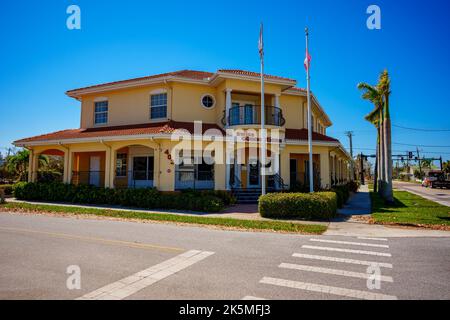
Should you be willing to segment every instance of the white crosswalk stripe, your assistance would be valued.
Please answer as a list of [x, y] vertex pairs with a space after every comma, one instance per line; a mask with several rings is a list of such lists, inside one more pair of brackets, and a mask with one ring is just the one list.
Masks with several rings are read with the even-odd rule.
[[377, 244], [365, 243], [359, 242], [341, 241], [333, 240], [321, 239], [317, 239], [313, 238], [309, 241], [316, 242], [330, 243], [337, 244], [351, 245], [360, 246], [374, 247], [385, 248], [389, 248], [389, 246], [387, 245]]
[[252, 296], [246, 296], [241, 299], [242, 300], [266, 300], [266, 299], [258, 297]]
[[76, 300], [121, 300], [147, 287], [184, 269], [206, 258], [215, 253], [213, 252], [195, 250], [191, 250], [158, 264], [115, 282], [100, 288], [94, 291], [80, 297]]
[[362, 265], [367, 265], [365, 266], [373, 265], [381, 267], [389, 268], [393, 268], [392, 264], [390, 263], [379, 262], [371, 261], [360, 260], [344, 258], [331, 257], [327, 256], [313, 255], [308, 254], [294, 253], [292, 256], [300, 258], [316, 260], [328, 261], [335, 262], [351, 264]]
[[387, 241], [389, 240], [385, 238], [381, 238], [367, 237], [358, 237], [358, 239], [365, 240], [383, 241]]
[[[286, 263], [282, 263], [278, 266], [281, 268], [292, 269], [296, 270], [312, 272], [328, 274], [341, 276], [352, 277], [356, 278], [367, 279], [372, 276], [372, 274], [356, 272], [348, 271], [344, 270], [327, 268], [311, 266], [295, 264]], [[392, 277], [388, 276], [384, 276], [380, 275], [380, 281], [393, 282]]]
[[335, 295], [342, 296], [359, 299], [374, 300], [395, 300], [398, 298], [395, 296], [382, 294], [369, 291], [365, 291], [329, 286], [316, 284], [312, 283], [308, 283], [283, 279], [268, 277], [263, 277], [260, 281], [260, 283], [274, 285], [291, 288], [315, 292]]
[[340, 248], [326, 247], [316, 246], [302, 245], [302, 248], [309, 249], [317, 250], [341, 252], [358, 254], [371, 255], [378, 256], [391, 257], [391, 253], [386, 253], [370, 251], [359, 250], [347, 249]]
[[[284, 262], [279, 264], [279, 268], [300, 274], [307, 279], [311, 279], [312, 273], [315, 273], [314, 279], [318, 277], [319, 284], [265, 276], [260, 281], [261, 284], [271, 285], [330, 295], [335, 295], [350, 298], [373, 300], [397, 300], [396, 296], [383, 293], [380, 292], [381, 288], [375, 283], [393, 283], [394, 280], [392, 276], [381, 274], [380, 268], [394, 269], [392, 263], [385, 261], [376, 261], [376, 258], [365, 260], [345, 257], [351, 255], [365, 255], [379, 257], [392, 257], [391, 253], [385, 252], [354, 249], [352, 246], [389, 249], [389, 244], [373, 243], [369, 241], [389, 241], [385, 238], [369, 237], [357, 237], [357, 239], [368, 241], [361, 241], [346, 237], [342, 240], [338, 240], [322, 238], [310, 238], [309, 241], [313, 242], [330, 244], [330, 246], [312, 245], [301, 245], [302, 249], [314, 250], [341, 253], [339, 257], [333, 256], [300, 252], [293, 253], [291, 257], [300, 258], [304, 262], [308, 262], [308, 264], [301, 264]], [[364, 280], [364, 282], [349, 282], [350, 289], [338, 286], [332, 286], [333, 282], [342, 283], [342, 279], [337, 277], [346, 277]], [[351, 270], [344, 270], [351, 265], [361, 266], [355, 270], [355, 266]], [[339, 268], [333, 268], [333, 263], [340, 264]], [[340, 246], [331, 246], [333, 243]], [[321, 265], [327, 262], [326, 267]], [[352, 289], [355, 285], [356, 289]], [[253, 296], [248, 296], [245, 299]]]

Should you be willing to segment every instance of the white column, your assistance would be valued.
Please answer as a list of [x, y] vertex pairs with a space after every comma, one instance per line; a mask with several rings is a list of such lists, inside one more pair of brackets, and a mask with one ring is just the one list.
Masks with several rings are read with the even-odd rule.
[[275, 94], [275, 107], [280, 108], [279, 97], [280, 99], [280, 94]]
[[34, 153], [33, 149], [29, 149], [29, 155], [28, 172], [28, 182], [33, 182], [33, 167], [34, 157]]
[[232, 99], [231, 95], [232, 89], [227, 88], [226, 90], [225, 88], [226, 93], [225, 110], [225, 115], [226, 123], [225, 127], [228, 127], [229, 125], [229, 112], [232, 106]]

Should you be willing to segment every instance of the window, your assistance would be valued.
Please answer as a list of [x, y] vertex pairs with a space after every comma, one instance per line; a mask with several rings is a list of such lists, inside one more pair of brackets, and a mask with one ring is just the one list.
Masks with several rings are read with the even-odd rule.
[[125, 153], [119, 153], [121, 154], [117, 154], [116, 167], [116, 177], [126, 177], [127, 175], [127, 154]]
[[240, 110], [239, 103], [233, 103], [230, 112], [230, 125], [235, 125], [239, 124], [240, 120]]
[[153, 180], [153, 176], [154, 158], [153, 156], [149, 157], [143, 156], [139, 156], [137, 157], [133, 157], [133, 179], [136, 180]]
[[151, 95], [150, 108], [150, 118], [153, 119], [158, 119], [167, 118], [167, 93], [160, 93], [162, 94], [157, 94]]
[[254, 106], [249, 104], [246, 104], [244, 107], [244, 123], [247, 124], [253, 124], [255, 123], [254, 118]]
[[95, 102], [94, 122], [94, 124], [106, 124], [108, 121], [108, 101], [98, 101], [100, 102]]
[[215, 104], [215, 100], [213, 96], [208, 94], [204, 94], [201, 100], [201, 102], [202, 106], [208, 109], [213, 108]]

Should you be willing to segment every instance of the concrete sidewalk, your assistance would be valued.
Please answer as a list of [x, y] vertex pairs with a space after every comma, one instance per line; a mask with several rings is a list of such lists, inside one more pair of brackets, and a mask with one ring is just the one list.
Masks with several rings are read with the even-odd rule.
[[371, 213], [371, 202], [370, 197], [369, 190], [367, 185], [362, 185], [357, 193], [353, 193], [346, 205], [342, 209], [338, 209], [338, 213], [342, 215], [367, 215]]
[[331, 222], [327, 230], [323, 235], [362, 237], [424, 237], [450, 237], [450, 232], [446, 231], [405, 228], [400, 227], [379, 225], [370, 224], [366, 221], [356, 218], [352, 220], [352, 216], [356, 216], [371, 215], [371, 202], [369, 190], [367, 185], [362, 185], [357, 193], [352, 195], [344, 208], [338, 210], [338, 212], [341, 216]]

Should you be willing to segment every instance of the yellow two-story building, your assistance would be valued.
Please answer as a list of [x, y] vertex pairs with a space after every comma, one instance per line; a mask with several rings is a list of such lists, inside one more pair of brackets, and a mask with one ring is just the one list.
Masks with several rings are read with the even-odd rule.
[[[296, 80], [265, 74], [265, 125], [268, 137], [267, 166], [272, 162], [277, 162], [276, 170], [265, 176], [261, 175], [261, 153], [252, 151], [260, 147], [261, 105], [260, 74], [241, 70], [219, 70], [214, 73], [186, 70], [96, 85], [67, 91], [68, 96], [81, 102], [80, 128], [60, 131], [14, 141], [15, 146], [24, 147], [30, 150], [29, 181], [36, 181], [39, 168], [38, 159], [40, 154], [58, 155], [64, 158], [64, 168], [63, 181], [67, 183], [83, 183], [108, 187], [155, 187], [162, 191], [174, 191], [188, 188], [225, 190], [238, 189], [258, 189], [265, 178], [269, 188], [276, 189], [307, 183], [308, 154], [306, 90], [295, 87]], [[314, 178], [317, 187], [326, 188], [345, 181], [349, 178], [349, 155], [338, 140], [327, 136], [327, 129], [332, 123], [317, 99], [312, 95], [313, 158]], [[181, 154], [180, 159], [175, 159], [174, 152], [182, 138], [173, 139], [179, 131], [191, 136], [194, 152]], [[207, 161], [198, 154], [209, 149], [214, 145], [214, 161]], [[241, 142], [228, 145], [229, 132], [234, 132]], [[277, 149], [270, 148], [276, 141]]]

